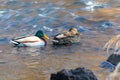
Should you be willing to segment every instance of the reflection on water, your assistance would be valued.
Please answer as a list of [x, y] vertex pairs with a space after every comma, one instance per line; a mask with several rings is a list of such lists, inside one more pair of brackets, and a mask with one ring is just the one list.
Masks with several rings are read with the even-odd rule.
[[[93, 70], [93, 72], [97, 75], [98, 79], [103, 80], [107, 77], [108, 73], [106, 70], [103, 70], [98, 67], [100, 63], [104, 60], [105, 60], [108, 55], [103, 52], [102, 48], [106, 41], [110, 39], [113, 36], [120, 33], [119, 25], [120, 19], [120, 7], [119, 9], [120, 0], [59, 0], [61, 1], [55, 0], [1, 0], [0, 3], [0, 72], [0, 79], [5, 80], [49, 80], [50, 74], [54, 72], [56, 72], [64, 68], [72, 68], [81, 67], [83, 66], [89, 69]], [[53, 47], [51, 41], [48, 41], [48, 46], [44, 48], [36, 48], [32, 47], [20, 48], [13, 47], [9, 44], [9, 40], [16, 37], [23, 36], [34, 35], [36, 31], [40, 29], [44, 31], [51, 38], [55, 35], [63, 31], [63, 30], [67, 30], [72, 27], [76, 27], [81, 34], [81, 41], [79, 44], [75, 44], [71, 46], [67, 46]]]

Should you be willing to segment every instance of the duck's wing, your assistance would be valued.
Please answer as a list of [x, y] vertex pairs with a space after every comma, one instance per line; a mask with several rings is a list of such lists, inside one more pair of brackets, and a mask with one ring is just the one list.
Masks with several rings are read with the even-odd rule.
[[55, 34], [55, 38], [59, 39], [67, 37], [72, 36], [70, 32], [69, 31], [65, 31], [65, 32], [57, 34], [56, 36]]
[[60, 39], [66, 37], [63, 33], [61, 34], [57, 34], [55, 37], [55, 38]]
[[65, 37], [66, 39], [65, 31], [64, 33], [60, 33], [54, 36], [53, 40], [51, 41], [54, 43], [60, 43], [62, 39], [62, 42]]
[[30, 37], [25, 37], [14, 39], [13, 40], [13, 41], [21, 43], [33, 42], [37, 42], [41, 41], [41, 39], [35, 36], [28, 36]]
[[105, 44], [103, 49], [108, 51], [107, 52], [108, 54], [110, 49], [114, 50], [114, 52], [115, 52], [119, 51], [120, 45], [120, 34], [118, 35], [113, 37]]

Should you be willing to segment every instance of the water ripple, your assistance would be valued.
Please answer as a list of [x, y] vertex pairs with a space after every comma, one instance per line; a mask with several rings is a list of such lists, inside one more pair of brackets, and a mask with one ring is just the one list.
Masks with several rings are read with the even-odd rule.
[[[79, 29], [79, 33], [80, 32], [95, 30], [104, 30], [115, 27], [113, 22], [108, 20], [103, 20], [97, 21], [89, 20], [89, 17], [94, 17], [95, 11], [100, 8], [104, 8], [109, 7], [106, 5], [109, 5], [110, 1], [101, 2], [96, 0], [82, 0], [72, 1], [69, 3], [65, 5], [65, 1], [61, 1], [53, 3], [51, 2], [40, 2], [36, 1], [26, 2], [19, 0], [20, 1], [15, 0], [11, 0], [9, 1], [1, 1], [0, 4], [5, 7], [4, 8], [0, 10], [0, 23], [1, 27], [0, 28], [1, 34], [3, 33], [4, 35], [4, 30], [10, 31], [8, 33], [11, 31], [17, 33], [16, 31], [20, 30], [21, 31], [34, 30], [33, 33], [36, 30], [41, 29], [45, 31], [48, 31], [48, 33], [54, 31], [55, 29], [57, 33], [60, 31], [68, 29], [72, 27], [76, 27]], [[89, 14], [92, 14], [86, 11], [87, 10], [91, 10], [93, 15], [92, 16]], [[72, 6], [76, 8], [68, 8]], [[26, 33], [21, 33], [21, 34], [25, 34]], [[77, 13], [80, 12], [81, 10], [81, 13]], [[17, 29], [19, 30], [14, 30]], [[25, 32], [27, 33], [29, 32]], [[6, 33], [7, 35], [7, 32]]]

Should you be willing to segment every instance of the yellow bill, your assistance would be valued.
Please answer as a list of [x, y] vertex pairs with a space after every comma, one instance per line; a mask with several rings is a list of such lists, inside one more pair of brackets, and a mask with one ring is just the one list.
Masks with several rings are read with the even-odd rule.
[[43, 37], [46, 39], [50, 39], [49, 38], [45, 33]]

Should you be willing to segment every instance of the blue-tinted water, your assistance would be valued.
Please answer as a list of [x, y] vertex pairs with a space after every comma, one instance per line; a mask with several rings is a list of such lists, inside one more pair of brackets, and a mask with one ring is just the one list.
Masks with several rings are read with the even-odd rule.
[[[1, 0], [0, 3], [0, 61], [4, 63], [0, 64], [0, 79], [5, 80], [49, 80], [50, 73], [57, 71], [60, 69], [65, 68], [75, 68], [81, 66], [85, 66], [88, 68], [92, 69], [96, 74], [100, 80], [105, 80], [106, 75], [107, 76], [104, 70], [102, 75], [101, 72], [98, 66], [101, 61], [106, 59], [106, 55], [102, 50], [102, 48], [106, 41], [110, 39], [112, 36], [120, 33], [120, 4], [120, 0], [65, 0], [59, 0], [61, 1], [53, 0], [40, 0], [42, 1], [36, 0]], [[67, 47], [62, 47], [56, 48], [52, 47], [52, 44], [50, 40], [48, 41], [48, 45], [46, 49], [26, 48], [17, 48], [13, 47], [9, 44], [9, 40], [12, 38], [23, 36], [34, 35], [37, 30], [42, 30], [52, 39], [53, 36], [65, 30], [67, 30], [72, 27], [76, 27], [81, 35], [81, 44], [75, 45], [77, 44]], [[98, 57], [99, 55], [99, 59], [95, 59]]]
[[[63, 29], [70, 26], [69, 23], [73, 24], [72, 27], [80, 26], [87, 27], [92, 27], [93, 29], [97, 27], [95, 26], [99, 27], [96, 29], [102, 28], [100, 27], [107, 29], [105, 28], [110, 28], [116, 26], [115, 23], [110, 20], [111, 19], [107, 20], [103, 18], [102, 20], [97, 20], [100, 18], [95, 18], [94, 20], [90, 20], [93, 18], [97, 16], [97, 10], [107, 8], [107, 9], [114, 8], [119, 8], [119, 6], [117, 6], [119, 2], [119, 0], [115, 2], [114, 1], [114, 6], [111, 1], [105, 1], [107, 2], [102, 1], [88, 0], [90, 1], [84, 0], [80, 0], [68, 2], [68, 3], [69, 4], [59, 5], [58, 6], [59, 2], [44, 2], [30, 1], [12, 0], [10, 1], [1, 1], [0, 3], [2, 6], [2, 8], [0, 10], [0, 26], [1, 24], [0, 31], [1, 33], [5, 38], [7, 34], [7, 37], [11, 38], [13, 35], [11, 36], [11, 34], [17, 34], [15, 33], [19, 31], [20, 31], [19, 35], [23, 35], [27, 33], [30, 34], [33, 34], [36, 30], [41, 29], [44, 31], [47, 29], [47, 33], [52, 33], [51, 29], [53, 29], [53, 30], [57, 28], [58, 30], [62, 27]], [[82, 13], [76, 13], [80, 11]], [[44, 28], [44, 26], [48, 27], [48, 28]], [[61, 3], [67, 2], [68, 1], [65, 1]], [[85, 14], [80, 14], [83, 13]], [[115, 15], [117, 14], [112, 14]], [[30, 32], [28, 31], [31, 30]], [[51, 36], [53, 35], [48, 35]], [[75, 9], [74, 7], [75, 5]], [[10, 35], [10, 31], [11, 33]], [[92, 9], [94, 10], [91, 10]], [[105, 24], [106, 23], [108, 24]], [[86, 25], [87, 24], [89, 25]], [[32, 33], [31, 32], [32, 30]], [[23, 32], [25, 33], [22, 33]]]

